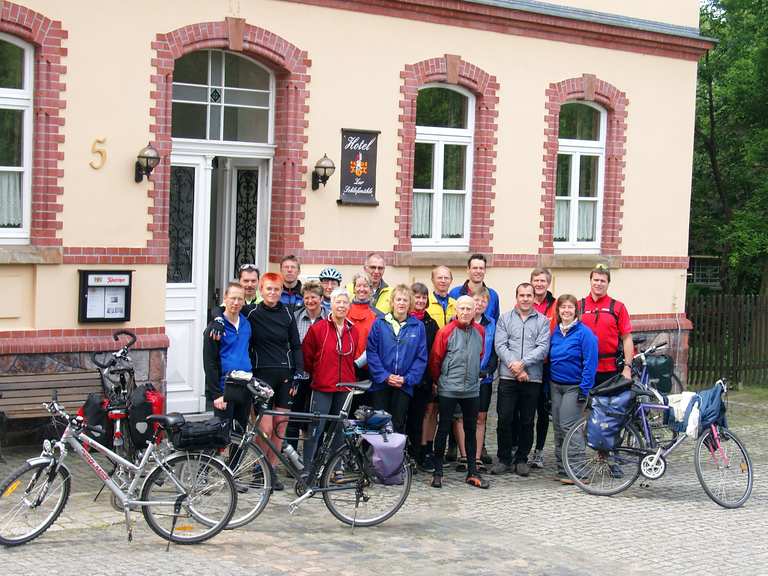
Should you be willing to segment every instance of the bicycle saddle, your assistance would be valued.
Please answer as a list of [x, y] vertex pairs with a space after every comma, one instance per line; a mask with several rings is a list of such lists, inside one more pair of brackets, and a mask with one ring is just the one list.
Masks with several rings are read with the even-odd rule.
[[335, 386], [338, 388], [348, 388], [362, 391], [366, 391], [372, 386], [372, 382], [369, 380], [363, 380], [363, 381], [348, 383], [339, 383]]
[[168, 429], [174, 428], [183, 425], [186, 421], [183, 415], [179, 413], [174, 413], [170, 414], [157, 414], [151, 415], [146, 418], [146, 421], [152, 423], [157, 423], [162, 427]]

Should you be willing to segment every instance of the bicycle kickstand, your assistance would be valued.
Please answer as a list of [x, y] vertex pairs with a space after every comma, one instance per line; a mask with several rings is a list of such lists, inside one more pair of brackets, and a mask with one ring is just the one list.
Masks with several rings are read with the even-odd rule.
[[181, 510], [181, 506], [182, 502], [187, 496], [186, 494], [182, 494], [177, 497], [174, 506], [174, 512], [170, 534], [167, 544], [166, 551], [167, 552], [169, 551], [171, 540], [173, 536], [178, 517]]
[[127, 537], [129, 544], [133, 539], [133, 529], [132, 522], [130, 514], [130, 507], [126, 504], [124, 507], [124, 511], [126, 527], [127, 531]]

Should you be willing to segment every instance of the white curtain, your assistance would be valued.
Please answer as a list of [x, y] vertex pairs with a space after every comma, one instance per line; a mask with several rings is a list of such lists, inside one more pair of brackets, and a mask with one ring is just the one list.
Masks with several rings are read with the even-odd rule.
[[582, 201], [579, 202], [578, 221], [578, 228], [577, 241], [595, 241], [595, 219], [597, 202]]
[[0, 227], [12, 228], [21, 227], [22, 223], [22, 191], [21, 186], [22, 176], [22, 172], [0, 172]]
[[569, 241], [569, 216], [570, 200], [562, 200], [558, 199], [556, 202], [554, 229], [554, 241]]
[[464, 238], [464, 204], [465, 196], [462, 194], [444, 194], [443, 199], [442, 228], [442, 238]]
[[427, 238], [431, 237], [432, 207], [432, 193], [414, 193], [413, 202], [412, 229], [412, 238]]

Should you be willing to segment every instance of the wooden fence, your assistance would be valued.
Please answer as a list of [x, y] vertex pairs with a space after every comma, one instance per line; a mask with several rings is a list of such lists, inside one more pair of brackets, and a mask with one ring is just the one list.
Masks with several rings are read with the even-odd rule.
[[715, 294], [688, 298], [685, 315], [693, 322], [693, 329], [689, 341], [688, 364], [688, 388], [707, 387], [720, 377], [725, 376], [733, 382], [748, 385], [768, 385], [768, 296]]

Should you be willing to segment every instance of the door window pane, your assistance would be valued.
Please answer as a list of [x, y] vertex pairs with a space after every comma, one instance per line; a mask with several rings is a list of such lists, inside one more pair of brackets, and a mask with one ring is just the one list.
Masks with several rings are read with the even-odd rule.
[[22, 225], [22, 216], [23, 212], [22, 203], [23, 199], [22, 194], [22, 178], [23, 174], [20, 172], [4, 172], [0, 171], [0, 228], [20, 228]]
[[429, 143], [421, 143], [417, 142], [415, 145], [414, 174], [413, 189], [432, 189], [434, 180], [433, 176], [434, 164], [434, 145]]
[[570, 200], [562, 200], [558, 199], [556, 202], [555, 219], [553, 236], [555, 241], [567, 241], [569, 234], [570, 204]]
[[22, 166], [23, 151], [23, 110], [7, 109], [0, 108], [0, 166], [7, 166], [18, 167]]
[[565, 197], [570, 195], [570, 176], [572, 156], [569, 155], [559, 154], [557, 158], [556, 189], [556, 196], [561, 197]]
[[446, 144], [444, 148], [443, 190], [465, 190], [466, 186], [466, 146]]
[[432, 234], [432, 199], [433, 195], [430, 193], [414, 193], [414, 197], [412, 221], [412, 238], [429, 238]]
[[463, 129], [467, 127], [467, 121], [468, 99], [462, 94], [454, 90], [439, 88], [426, 88], [419, 91], [417, 99], [417, 109], [416, 122], [417, 126], [428, 126]]
[[185, 166], [172, 166], [171, 173], [169, 207], [169, 259], [167, 269], [167, 283], [190, 283], [192, 278], [194, 215], [195, 168]]
[[257, 227], [258, 170], [237, 170], [237, 193], [235, 247], [233, 277], [237, 277], [240, 265], [255, 262]]
[[597, 203], [593, 201], [579, 201], [578, 220], [578, 226], [577, 241], [595, 241], [596, 217], [596, 209]]
[[444, 194], [443, 199], [442, 226], [442, 238], [462, 238], [464, 234], [464, 204], [465, 196], [462, 194]]
[[262, 90], [268, 91], [270, 89], [269, 74], [261, 67], [249, 60], [229, 53], [225, 53], [225, 85], [229, 87], [244, 88]]
[[24, 49], [8, 42], [0, 40], [0, 88], [17, 89], [23, 89], [24, 85]]
[[598, 156], [586, 156], [582, 155], [580, 159], [579, 188], [579, 197], [597, 198], [597, 180], [599, 160]]
[[172, 105], [172, 136], [182, 138], [206, 139], [206, 105], [173, 102]]
[[268, 138], [268, 110], [230, 107], [224, 106], [224, 134], [223, 139], [227, 141], [256, 142], [267, 142]]
[[596, 141], [600, 139], [600, 114], [598, 110], [590, 106], [577, 103], [571, 103], [561, 106], [559, 124], [559, 138], [564, 139], [568, 139], [589, 140]]
[[174, 82], [204, 85], [208, 85], [208, 51], [199, 51], [188, 54], [177, 59], [174, 65], [173, 78]]

